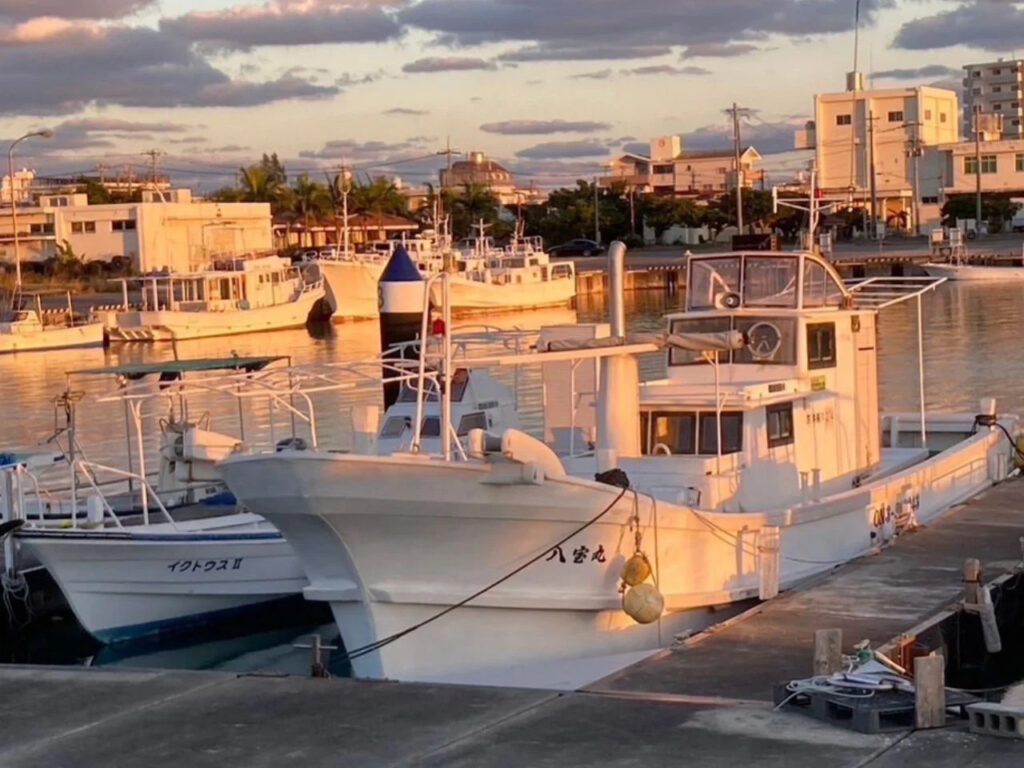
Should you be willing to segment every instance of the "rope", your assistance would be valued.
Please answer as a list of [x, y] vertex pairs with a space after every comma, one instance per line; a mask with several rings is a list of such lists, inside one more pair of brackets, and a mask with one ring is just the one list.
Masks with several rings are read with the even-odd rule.
[[464, 606], [517, 575], [580, 533], [596, 523], [615, 507], [629, 489], [623, 487], [613, 501], [595, 516], [552, 545], [541, 550], [538, 554], [509, 573], [462, 600], [444, 609], [424, 620], [389, 636], [347, 652], [343, 655], [342, 660], [351, 661], [378, 650], [436, 621], [457, 609]]
[[[20, 628], [26, 626], [31, 619], [32, 613], [31, 606], [29, 602], [30, 588], [24, 575], [20, 573], [13, 574], [5, 571], [0, 576], [0, 588], [3, 594], [3, 603], [8, 615], [8, 623], [11, 628]], [[19, 602], [23, 608], [25, 617], [24, 621], [19, 620], [16, 609]]]

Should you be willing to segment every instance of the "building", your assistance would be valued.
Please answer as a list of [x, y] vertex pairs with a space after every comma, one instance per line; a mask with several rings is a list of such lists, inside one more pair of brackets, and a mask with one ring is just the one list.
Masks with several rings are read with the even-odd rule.
[[963, 110], [961, 118], [962, 135], [966, 137], [973, 134], [973, 115], [976, 110], [982, 113], [1003, 115], [1002, 133], [1005, 138], [1022, 138], [1021, 122], [1024, 117], [1021, 95], [1024, 84], [1024, 60], [1016, 59], [1005, 61], [1001, 59], [997, 61], [964, 66], [963, 93]]
[[[823, 198], [874, 211], [876, 220], [893, 228], [913, 229], [915, 181], [923, 173], [919, 159], [925, 148], [960, 142], [960, 119], [959, 98], [954, 91], [930, 87], [864, 90], [861, 73], [849, 73], [846, 92], [815, 95], [813, 128], [798, 132], [796, 149], [815, 148], [818, 189]], [[921, 221], [925, 220], [926, 212], [921, 210]]]
[[[439, 170], [439, 179], [441, 187], [458, 189], [468, 185], [477, 185], [485, 187], [495, 195], [502, 206], [525, 205], [542, 202], [546, 199], [546, 194], [532, 186], [524, 187], [517, 185], [514, 175], [499, 163], [486, 157], [485, 153], [478, 151], [473, 151], [467, 154], [467, 159], [453, 162], [450, 167]], [[413, 198], [417, 197], [421, 204], [425, 197], [410, 192], [410, 206]]]
[[[353, 246], [405, 236], [414, 237], [421, 229], [419, 223], [407, 218], [390, 214], [354, 213], [349, 215], [349, 243]], [[282, 219], [274, 223], [274, 240], [276, 248], [283, 250], [289, 248], [332, 248], [343, 244], [344, 236], [341, 221], [343, 217], [339, 216], [336, 223], [315, 224], [306, 229], [302, 223]]]
[[[34, 206], [18, 206], [18, 225], [21, 257], [24, 261], [43, 260], [57, 256], [58, 248], [66, 245], [84, 261], [109, 261], [115, 257], [130, 258], [134, 269], [141, 272], [164, 271], [185, 272], [203, 268], [214, 258], [226, 255], [268, 251], [273, 248], [270, 205], [265, 203], [230, 203], [192, 202], [189, 190], [174, 190], [164, 194], [165, 201], [152, 200], [136, 203], [88, 205], [86, 195], [76, 193], [40, 197]], [[10, 262], [14, 259], [12, 219], [9, 208], [0, 210], [0, 260]]]
[[[609, 164], [609, 173], [599, 179], [599, 184], [603, 186], [621, 182], [634, 191], [681, 197], [708, 197], [721, 195], [736, 188], [736, 166], [734, 148], [701, 151], [683, 150], [681, 136], [667, 136], [651, 139], [649, 155], [626, 153], [618, 157]], [[757, 166], [762, 156], [750, 146], [741, 148], [740, 162], [743, 173], [743, 186], [749, 188], [764, 176]]]
[[13, 181], [10, 174], [5, 174], [0, 182], [0, 203], [10, 205], [12, 197], [22, 203], [31, 197], [29, 191], [34, 182], [35, 176], [34, 171], [28, 169], [14, 170]]

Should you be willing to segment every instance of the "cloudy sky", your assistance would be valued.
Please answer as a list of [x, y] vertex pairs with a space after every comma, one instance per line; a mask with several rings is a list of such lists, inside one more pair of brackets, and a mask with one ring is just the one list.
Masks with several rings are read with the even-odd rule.
[[[290, 171], [326, 169], [346, 161], [367, 173], [399, 173], [411, 184], [433, 178], [447, 139], [456, 150], [480, 149], [542, 187], [599, 171], [610, 155], [659, 135], [679, 133], [692, 150], [728, 145], [729, 129], [722, 110], [734, 101], [756, 112], [744, 124], [745, 139], [767, 155], [792, 146], [792, 131], [809, 117], [815, 92], [840, 90], [853, 59], [854, 0], [0, 0], [0, 139], [49, 126], [56, 138], [22, 144], [18, 156], [39, 172], [94, 172], [101, 162], [109, 175], [145, 161], [140, 152], [155, 148], [167, 153], [161, 163], [181, 178], [209, 188], [230, 181], [236, 167], [266, 151], [280, 152]], [[861, 67], [877, 86], [958, 82], [962, 64], [1024, 52], [1024, 4], [1007, 0], [861, 0]]]

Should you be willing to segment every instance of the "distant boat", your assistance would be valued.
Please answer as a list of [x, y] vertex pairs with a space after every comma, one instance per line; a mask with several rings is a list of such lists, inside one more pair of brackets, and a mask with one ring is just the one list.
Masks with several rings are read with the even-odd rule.
[[[108, 315], [108, 334], [111, 342], [182, 340], [277, 330], [303, 326], [322, 304], [325, 292], [322, 279], [290, 265], [288, 261], [276, 256], [265, 256], [257, 258], [235, 259], [215, 264], [213, 269], [194, 273], [158, 275], [121, 279], [125, 309]], [[128, 285], [133, 282], [141, 285], [144, 307], [140, 310], [128, 309]]]
[[42, 306], [41, 293], [25, 294], [18, 292], [7, 309], [0, 311], [0, 354], [94, 346], [101, 346], [104, 341], [104, 325], [100, 320], [82, 319], [75, 315], [71, 302], [70, 294], [67, 294], [67, 308], [56, 310], [44, 310]]
[[972, 264], [957, 260], [946, 263], [926, 263], [921, 267], [929, 276], [945, 278], [952, 281], [995, 281], [1018, 280], [1024, 279], [1024, 266], [1008, 264], [999, 265]]

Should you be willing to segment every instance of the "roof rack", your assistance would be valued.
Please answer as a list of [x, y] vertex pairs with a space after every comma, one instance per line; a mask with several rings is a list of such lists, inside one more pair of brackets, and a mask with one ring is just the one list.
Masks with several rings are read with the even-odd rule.
[[849, 280], [844, 283], [851, 296], [853, 309], [869, 309], [879, 311], [927, 293], [946, 281], [946, 277], [912, 276], [910, 277], [875, 277]]

